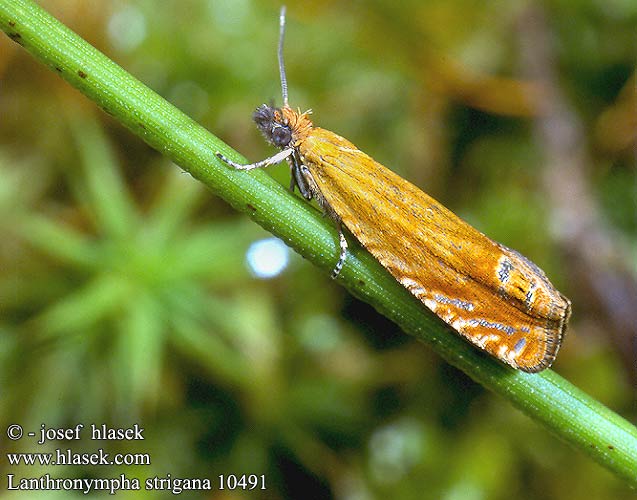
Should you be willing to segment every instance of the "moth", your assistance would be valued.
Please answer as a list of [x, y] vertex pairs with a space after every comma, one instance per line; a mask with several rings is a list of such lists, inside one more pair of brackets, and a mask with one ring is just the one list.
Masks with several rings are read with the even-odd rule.
[[330, 131], [314, 126], [307, 112], [294, 111], [288, 104], [287, 81], [283, 57], [283, 45], [285, 30], [285, 8], [281, 8], [278, 58], [283, 100], [283, 107], [262, 104], [252, 115], [255, 123], [268, 142], [281, 150], [274, 155], [256, 163], [244, 165], [236, 163], [217, 152], [219, 158], [233, 168], [246, 171], [287, 161], [291, 171], [291, 190], [297, 189], [306, 200], [314, 199], [337, 226], [340, 251], [332, 276], [338, 276], [347, 258], [348, 245], [343, 226], [405, 287], [426, 306], [468, 341], [514, 368], [533, 373], [549, 367], [555, 359], [563, 338], [570, 311], [570, 301], [552, 285], [543, 271], [518, 252], [491, 240], [412, 184], [377, 162], [346, 139]]

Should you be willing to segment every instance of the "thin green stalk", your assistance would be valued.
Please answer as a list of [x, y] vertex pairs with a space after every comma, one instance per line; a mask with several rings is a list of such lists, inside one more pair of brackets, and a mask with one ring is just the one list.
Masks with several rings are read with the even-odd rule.
[[[152, 91], [29, 0], [0, 0], [0, 26], [11, 38], [152, 146], [170, 158], [238, 210], [244, 212], [265, 228], [281, 238], [307, 259], [327, 271], [333, 267], [338, 251], [335, 229], [313, 208], [288, 192], [260, 170], [247, 173], [233, 171], [217, 160], [214, 154], [217, 150], [237, 161], [245, 160], [202, 127]], [[353, 294], [371, 304], [409, 333], [428, 344], [446, 360], [486, 387], [501, 395], [529, 416], [544, 425], [555, 434], [586, 453], [620, 477], [637, 486], [637, 428], [550, 370], [537, 374], [528, 374], [510, 369], [473, 348], [454, 334], [404, 289], [364, 250], [353, 248], [339, 280]]]

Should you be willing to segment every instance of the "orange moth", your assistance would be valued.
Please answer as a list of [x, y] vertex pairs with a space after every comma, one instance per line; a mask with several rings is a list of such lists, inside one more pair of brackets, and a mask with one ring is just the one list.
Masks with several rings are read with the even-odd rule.
[[347, 140], [332, 132], [313, 126], [307, 112], [294, 111], [288, 104], [287, 83], [283, 58], [285, 8], [281, 8], [278, 54], [283, 100], [281, 109], [263, 103], [253, 114], [254, 121], [267, 140], [282, 151], [262, 161], [246, 165], [238, 164], [217, 153], [218, 157], [230, 166], [242, 170], [261, 168], [286, 160], [290, 165], [292, 191], [296, 187], [307, 200], [314, 199], [338, 227], [340, 254], [332, 274], [336, 278], [346, 261], [348, 245], [343, 226], [405, 287], [427, 307], [469, 341], [510, 366], [528, 372], [538, 372], [550, 366], [559, 350], [570, 313], [570, 301], [554, 288], [542, 270], [519, 253], [490, 239], [413, 185], [374, 160]]

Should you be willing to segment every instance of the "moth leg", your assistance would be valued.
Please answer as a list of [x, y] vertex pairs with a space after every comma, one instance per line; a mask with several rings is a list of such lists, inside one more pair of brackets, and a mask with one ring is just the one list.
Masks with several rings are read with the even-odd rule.
[[289, 148], [261, 161], [250, 164], [243, 165], [235, 162], [229, 159], [219, 152], [214, 154], [222, 161], [235, 169], [247, 171], [258, 168], [262, 168], [279, 163], [290, 156], [294, 152], [294, 148]]
[[298, 172], [298, 176], [295, 176], [297, 180], [297, 185], [302, 194], [309, 200], [314, 198], [322, 209], [325, 215], [335, 221], [339, 236], [339, 241], [340, 253], [339, 258], [331, 274], [332, 279], [337, 278], [341, 271], [346, 259], [347, 255], [348, 244], [342, 228], [342, 221], [338, 214], [336, 213], [322, 193], [312, 175], [307, 165], [295, 161], [294, 155], [292, 158], [297, 168], [294, 173]]
[[295, 152], [294, 154], [290, 155], [287, 159], [290, 169], [290, 190], [293, 194], [297, 186], [301, 194], [306, 198], [305, 193], [307, 190], [305, 181], [302, 176], [299, 168], [300, 162], [298, 158], [298, 153]]
[[342, 222], [339, 220], [337, 223], [337, 227], [339, 236], [340, 254], [339, 259], [336, 264], [335, 268], [333, 270], [331, 275], [332, 279], [337, 278], [341, 271], [346, 259], [347, 255], [348, 244], [343, 231], [342, 226]]

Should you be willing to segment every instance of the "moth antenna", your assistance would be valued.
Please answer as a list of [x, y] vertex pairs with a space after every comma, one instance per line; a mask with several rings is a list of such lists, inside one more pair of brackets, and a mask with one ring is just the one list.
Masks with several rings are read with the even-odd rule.
[[284, 107], [288, 107], [288, 94], [287, 81], [284, 62], [283, 51], [284, 40], [285, 30], [285, 23], [286, 7], [282, 5], [280, 13], [280, 29], [278, 49], [278, 60], [281, 84], [283, 103]]

